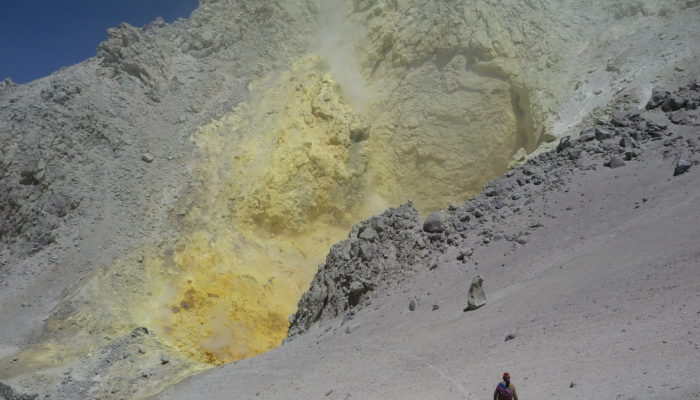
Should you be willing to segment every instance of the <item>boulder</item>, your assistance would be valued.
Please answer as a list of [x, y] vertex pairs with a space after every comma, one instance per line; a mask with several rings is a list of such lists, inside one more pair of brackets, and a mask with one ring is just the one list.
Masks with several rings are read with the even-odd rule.
[[673, 95], [666, 98], [662, 104], [661, 107], [662, 110], [667, 112], [670, 111], [676, 111], [684, 107], [687, 101], [681, 97], [677, 95]]
[[629, 116], [629, 114], [623, 110], [618, 110], [613, 113], [613, 115], [611, 121], [612, 124], [619, 127], [625, 127], [630, 125]]
[[376, 252], [374, 248], [371, 244], [364, 242], [360, 244], [359, 249], [359, 254], [362, 260], [366, 262], [368, 262], [375, 258]]
[[669, 116], [670, 121], [675, 124], [680, 125], [685, 125], [690, 124], [693, 120], [693, 118], [687, 113], [683, 111], [675, 111], [677, 112], [670, 113]]
[[612, 137], [612, 133], [609, 131], [605, 129], [600, 127], [596, 127], [594, 132], [596, 140], [601, 141], [602, 141], [611, 137]]
[[423, 231], [431, 233], [439, 233], [445, 231], [445, 223], [441, 214], [439, 213], [433, 213], [427, 217], [423, 225]]
[[661, 105], [669, 94], [666, 90], [661, 87], [655, 87], [652, 89], [652, 93], [651, 97], [646, 105], [647, 110], [655, 108]]
[[580, 142], [590, 141], [594, 139], [595, 137], [595, 132], [592, 130], [588, 131], [586, 131], [581, 133], [577, 140]]
[[621, 167], [625, 165], [625, 161], [621, 158], [615, 155], [613, 155], [610, 159], [605, 165], [612, 169]]
[[677, 176], [686, 172], [689, 170], [692, 164], [688, 161], [684, 159], [679, 159], [676, 164], [674, 171], [674, 176]]
[[375, 240], [377, 237], [377, 232], [371, 227], [365, 227], [365, 228], [361, 230], [360, 234], [357, 236], [361, 239], [371, 241]]
[[636, 147], [636, 146], [633, 139], [629, 136], [625, 136], [620, 140], [619, 145], [619, 146], [625, 148], [629, 148]]
[[476, 276], [473, 280], [470, 286], [468, 293], [468, 303], [466, 311], [470, 311], [478, 309], [486, 304], [485, 294], [483, 288], [483, 278], [480, 276]]
[[568, 137], [563, 137], [560, 141], [556, 149], [557, 152], [560, 152], [569, 147], [571, 147], [571, 141], [569, 137], [567, 136]]

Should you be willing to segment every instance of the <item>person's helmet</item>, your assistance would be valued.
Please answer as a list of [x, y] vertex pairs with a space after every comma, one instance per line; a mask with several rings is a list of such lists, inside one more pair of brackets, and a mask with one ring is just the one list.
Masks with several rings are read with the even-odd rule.
[[510, 374], [507, 372], [506, 371], [503, 375], [503, 379], [505, 380], [509, 380], [510, 378]]

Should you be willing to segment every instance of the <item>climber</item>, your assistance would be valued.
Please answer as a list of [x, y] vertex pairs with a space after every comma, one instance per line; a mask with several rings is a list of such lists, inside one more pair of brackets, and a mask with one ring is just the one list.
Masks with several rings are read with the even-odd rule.
[[503, 373], [503, 381], [499, 383], [494, 392], [493, 400], [518, 400], [518, 398], [515, 387], [510, 382], [510, 376], [508, 372]]

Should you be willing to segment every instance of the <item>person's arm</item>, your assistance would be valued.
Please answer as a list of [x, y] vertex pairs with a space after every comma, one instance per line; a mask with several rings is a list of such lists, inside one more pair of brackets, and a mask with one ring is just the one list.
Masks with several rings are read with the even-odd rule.
[[496, 390], [495, 388], [493, 396], [493, 400], [499, 400], [497, 399], [498, 393], [497, 388]]
[[516, 393], [515, 387], [512, 388], [513, 394], [513, 398], [514, 400], [518, 400], [517, 391]]

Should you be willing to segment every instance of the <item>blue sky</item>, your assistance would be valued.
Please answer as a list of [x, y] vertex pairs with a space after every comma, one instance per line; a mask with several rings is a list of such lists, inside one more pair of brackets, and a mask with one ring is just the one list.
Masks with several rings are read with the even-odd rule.
[[198, 0], [0, 0], [0, 80], [9, 77], [21, 84], [48, 75], [62, 67], [75, 64], [85, 59], [95, 55], [98, 44], [106, 38], [106, 29], [125, 21], [135, 26], [142, 26], [152, 21], [159, 16], [169, 22], [182, 17], [188, 17], [198, 4]]

